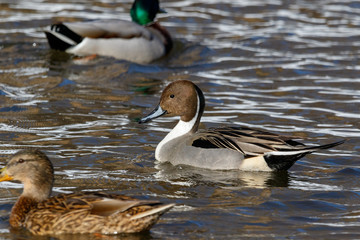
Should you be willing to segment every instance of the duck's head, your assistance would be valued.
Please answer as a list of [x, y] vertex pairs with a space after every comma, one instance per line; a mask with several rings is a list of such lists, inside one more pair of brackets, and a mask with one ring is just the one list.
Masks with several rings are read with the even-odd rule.
[[145, 25], [154, 21], [155, 18], [157, 13], [164, 13], [165, 11], [160, 8], [159, 5], [159, 1], [157, 0], [135, 0], [130, 11], [130, 13], [132, 20], [133, 21], [141, 25]]
[[26, 150], [22, 150], [11, 156], [4, 168], [0, 170], [0, 182], [5, 181], [16, 180], [22, 182], [24, 185], [24, 190], [22, 195], [34, 198], [41, 201], [49, 197], [52, 187], [54, 177], [53, 174], [53, 167], [50, 161], [46, 155], [42, 152], [38, 150], [32, 150], [28, 149]]
[[205, 104], [205, 100], [202, 92], [195, 84], [190, 81], [184, 80], [178, 80], [168, 85], [163, 91], [161, 97], [160, 102], [156, 108], [147, 116], [141, 119], [138, 123], [144, 123], [161, 116], [165, 114], [169, 114], [171, 116], [180, 116], [180, 119], [185, 122], [188, 122], [195, 119], [198, 123], [204, 110]]

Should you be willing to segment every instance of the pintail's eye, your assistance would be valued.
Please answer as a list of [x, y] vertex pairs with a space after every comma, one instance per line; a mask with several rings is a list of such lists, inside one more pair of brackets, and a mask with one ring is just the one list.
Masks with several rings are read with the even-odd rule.
[[170, 98], [174, 98], [175, 97], [173, 93], [172, 95], [171, 93]]
[[25, 160], [21, 158], [18, 160], [18, 163], [22, 163], [26, 161]]

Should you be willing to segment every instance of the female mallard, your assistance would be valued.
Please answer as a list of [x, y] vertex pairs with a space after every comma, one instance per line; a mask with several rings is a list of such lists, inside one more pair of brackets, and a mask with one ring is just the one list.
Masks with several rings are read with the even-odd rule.
[[160, 9], [158, 0], [135, 0], [132, 6], [130, 13], [133, 22], [121, 20], [102, 20], [86, 22], [62, 23], [51, 25], [50, 29], [44, 30], [51, 48], [81, 56], [92, 55], [99, 55], [108, 56], [139, 63], [148, 63], [165, 55], [172, 49], [172, 40], [169, 33], [158, 23], [153, 21], [158, 12], [164, 12]]
[[69, 194], [61, 194], [57, 196], [49, 198], [52, 188], [54, 178], [53, 173], [53, 167], [47, 156], [39, 150], [21, 150], [10, 158], [6, 166], [1, 170], [0, 181], [18, 180], [24, 184], [24, 190], [12, 209], [9, 222], [12, 227], [25, 227], [32, 233], [36, 235], [73, 233], [92, 233], [109, 234], [142, 232], [140, 231], [148, 230], [156, 223], [160, 216], [174, 206], [174, 204], [165, 204], [155, 201], [140, 200], [125, 196], [95, 192], [85, 192]]

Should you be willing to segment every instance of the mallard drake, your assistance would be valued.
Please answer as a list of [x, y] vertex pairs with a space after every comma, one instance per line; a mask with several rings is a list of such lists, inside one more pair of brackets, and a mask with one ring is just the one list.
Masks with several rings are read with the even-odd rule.
[[98, 55], [107, 56], [139, 63], [148, 63], [157, 59], [167, 54], [172, 49], [172, 40], [170, 35], [167, 30], [154, 20], [158, 12], [164, 12], [159, 6], [158, 0], [135, 0], [132, 6], [130, 13], [133, 22], [121, 20], [101, 20], [85, 22], [71, 22], [54, 24], [44, 31], [48, 40], [48, 42], [51, 48], [63, 51], [80, 56], [93, 55]]
[[49, 197], [51, 192], [54, 179], [52, 163], [44, 153], [38, 150], [21, 150], [11, 157], [8, 161], [6, 166], [1, 170], [0, 181], [18, 180], [24, 184], [24, 189], [11, 211], [9, 222], [11, 226], [17, 228], [24, 227], [32, 233], [36, 235], [43, 235], [85, 233], [115, 234], [120, 233], [133, 233], [148, 230], [156, 223], [160, 216], [174, 206], [174, 204], [163, 204], [157, 201], [140, 200], [125, 196], [95, 192], [84, 192], [69, 194], [61, 194], [53, 197]]
[[191, 82], [186, 80], [179, 80], [168, 85], [163, 91], [161, 96], [159, 105], [147, 116], [141, 119], [138, 123], [144, 123], [161, 116], [165, 114], [180, 116], [180, 120], [174, 128], [157, 146], [155, 152], [155, 158], [161, 162], [169, 162], [175, 165], [182, 164], [211, 169], [237, 169], [249, 171], [276, 171], [287, 170], [299, 159], [310, 153], [323, 149], [334, 147], [345, 141], [341, 141], [313, 147], [308, 147], [299, 142], [295, 141], [293, 137], [283, 136], [268, 132], [244, 127], [224, 127], [198, 131], [199, 123], [205, 107], [205, 99], [203, 93], [198, 86]]

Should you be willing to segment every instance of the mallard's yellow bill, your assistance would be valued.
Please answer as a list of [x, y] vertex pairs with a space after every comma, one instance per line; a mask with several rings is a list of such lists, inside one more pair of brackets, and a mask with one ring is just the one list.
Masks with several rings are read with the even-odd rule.
[[0, 171], [1, 175], [0, 178], [0, 182], [5, 181], [9, 181], [13, 179], [13, 177], [11, 177], [7, 174], [5, 173], [4, 175], [5, 170], [6, 172], [6, 167], [2, 168]]

